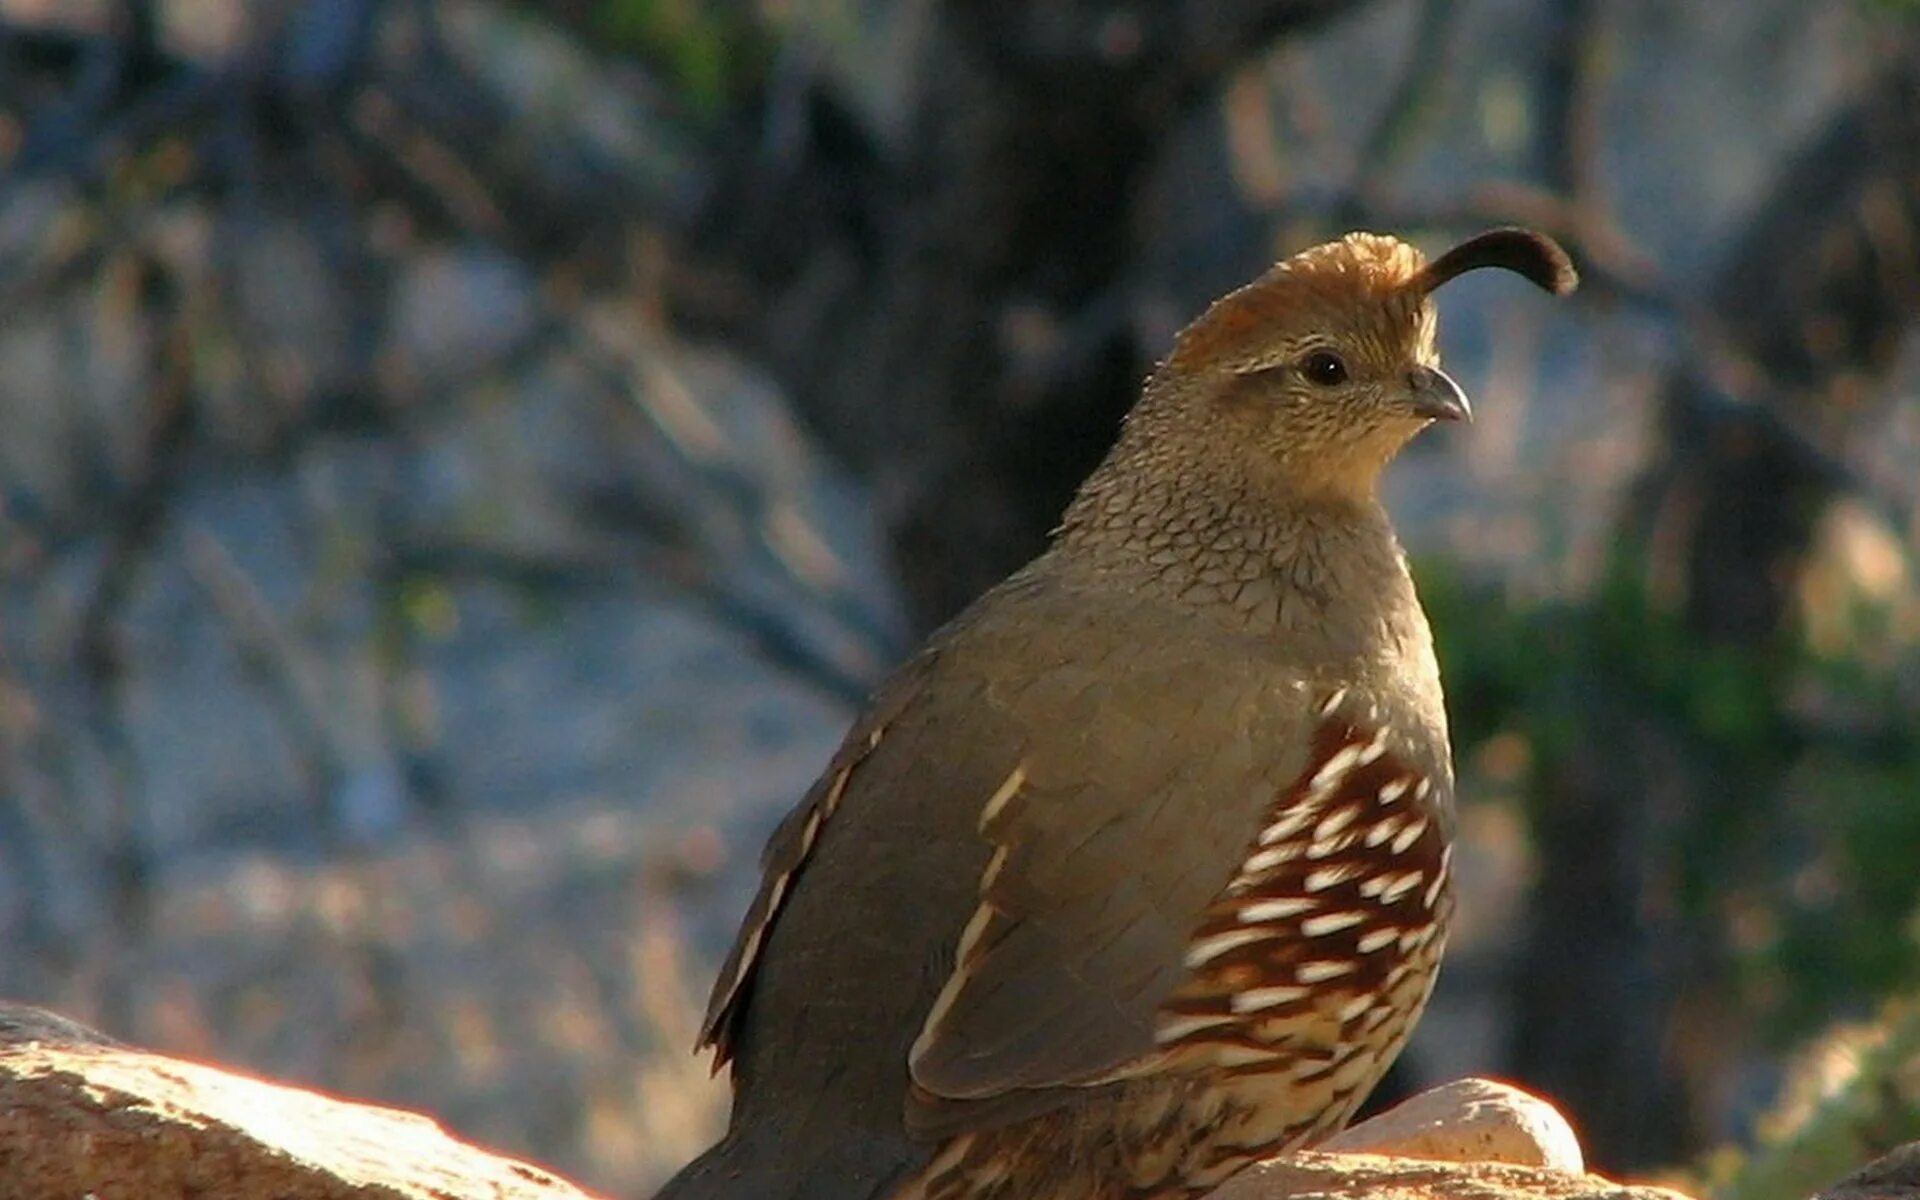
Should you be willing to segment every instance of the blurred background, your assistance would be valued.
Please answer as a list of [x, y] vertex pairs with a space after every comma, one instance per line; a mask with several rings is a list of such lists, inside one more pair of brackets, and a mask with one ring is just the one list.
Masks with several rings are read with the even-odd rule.
[[761, 839], [819, 769], [865, 692], [930, 628], [1033, 551], [1180, 323], [1279, 256], [1357, 226], [1406, 234], [1432, 249], [1491, 224], [1526, 222], [1567, 242], [1586, 286], [1563, 304], [1484, 272], [1443, 294], [1443, 348], [1480, 418], [1421, 440], [1391, 474], [1391, 496], [1440, 636], [1463, 778], [1462, 922], [1433, 1007], [1389, 1094], [1472, 1071], [1515, 1078], [1564, 1105], [1602, 1169], [1677, 1177], [1724, 1197], [1800, 1196], [1920, 1127], [1920, 10], [1892, 0], [1243, 0], [525, 0], [0, 0], [0, 994], [53, 1006], [129, 1040], [434, 1113], [462, 1134], [550, 1163], [592, 1187], [639, 1196], [718, 1132], [725, 1089], [689, 1051], [710, 975], [746, 900]]

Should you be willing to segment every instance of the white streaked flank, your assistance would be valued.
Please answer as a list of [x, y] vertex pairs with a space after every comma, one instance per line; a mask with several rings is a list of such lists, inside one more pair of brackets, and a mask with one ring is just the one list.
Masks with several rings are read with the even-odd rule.
[[1308, 872], [1303, 883], [1308, 891], [1315, 892], [1326, 890], [1356, 875], [1362, 869], [1355, 864], [1343, 863]]
[[1402, 931], [1397, 927], [1388, 926], [1364, 932], [1356, 941], [1356, 948], [1361, 954], [1373, 953], [1394, 942]]
[[1396, 854], [1405, 853], [1426, 830], [1429, 822], [1426, 817], [1419, 817], [1409, 824], [1392, 842], [1391, 849]]
[[1398, 833], [1404, 824], [1404, 819], [1396, 815], [1383, 818], [1368, 828], [1364, 838], [1364, 844], [1369, 847], [1379, 846]]
[[1184, 957], [1184, 964], [1190, 968], [1197, 968], [1232, 950], [1245, 945], [1272, 937], [1272, 931], [1261, 928], [1251, 928], [1242, 926], [1196, 940], [1189, 947]]
[[1302, 806], [1278, 818], [1263, 830], [1258, 839], [1261, 846], [1269, 846], [1282, 841], [1296, 834], [1306, 827], [1314, 818], [1316, 810]]
[[1305, 849], [1296, 842], [1288, 842], [1257, 851], [1247, 859], [1242, 872], [1243, 876], [1259, 874], [1300, 857]]
[[1230, 998], [1230, 1006], [1233, 1013], [1242, 1014], [1259, 1011], [1304, 998], [1310, 994], [1310, 989], [1302, 986], [1278, 985], [1274, 986], [1250, 988], [1233, 994]]
[[1295, 978], [1302, 983], [1309, 984], [1318, 983], [1337, 978], [1350, 973], [1355, 969], [1355, 964], [1349, 960], [1316, 960], [1299, 964], [1294, 971]]
[[1360, 754], [1360, 746], [1356, 743], [1349, 743], [1329, 757], [1309, 780], [1309, 793], [1323, 795], [1354, 766]]
[[1282, 897], [1250, 903], [1241, 907], [1236, 914], [1239, 921], [1248, 924], [1258, 924], [1313, 911], [1319, 907], [1319, 901], [1302, 897]]
[[1320, 937], [1359, 925], [1367, 919], [1366, 914], [1353, 911], [1344, 911], [1313, 916], [1303, 919], [1300, 924], [1300, 932], [1308, 937]]

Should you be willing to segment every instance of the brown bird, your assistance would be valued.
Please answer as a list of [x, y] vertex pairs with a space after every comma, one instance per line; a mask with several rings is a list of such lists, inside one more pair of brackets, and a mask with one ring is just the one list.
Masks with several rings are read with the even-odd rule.
[[1468, 400], [1438, 365], [1432, 291], [1466, 270], [1499, 266], [1560, 294], [1577, 282], [1567, 255], [1546, 236], [1511, 228], [1479, 235], [1429, 263], [1407, 243], [1361, 232], [1296, 255], [1206, 310], [1153, 373], [1109, 456], [1081, 487], [1048, 549], [945, 627], [884, 686], [809, 794], [770, 839], [762, 884], [714, 990], [702, 1038], [734, 1076], [732, 1121], [725, 1138], [668, 1184], [660, 1200], [1135, 1200], [1202, 1195], [1249, 1162], [1309, 1143], [1344, 1124], [1399, 1051], [1432, 989], [1448, 919], [1452, 772], [1441, 686], [1427, 623], [1376, 488], [1383, 466], [1427, 423], [1468, 418]]

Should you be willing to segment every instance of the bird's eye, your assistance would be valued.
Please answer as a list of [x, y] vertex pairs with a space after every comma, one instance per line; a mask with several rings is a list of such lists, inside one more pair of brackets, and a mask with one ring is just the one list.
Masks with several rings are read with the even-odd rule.
[[1302, 363], [1302, 372], [1309, 381], [1319, 386], [1331, 386], [1344, 382], [1347, 377], [1347, 368], [1342, 358], [1336, 353], [1324, 349], [1309, 353]]

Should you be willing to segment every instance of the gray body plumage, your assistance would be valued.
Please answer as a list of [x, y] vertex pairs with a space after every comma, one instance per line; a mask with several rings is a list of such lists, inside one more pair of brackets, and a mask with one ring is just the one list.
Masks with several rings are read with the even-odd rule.
[[[942, 632], [883, 690], [824, 781], [769, 846], [770, 879], [800, 855], [799, 832], [842, 770], [844, 788], [788, 882], [747, 984], [725, 1016], [738, 1086], [731, 1134], [662, 1195], [662, 1200], [717, 1196], [804, 1200], [888, 1195], [935, 1153], [942, 1138], [1086, 1101], [1090, 1082], [1154, 1051], [1154, 1013], [1186, 973], [1181, 954], [1205, 907], [1227, 884], [1270, 807], [1307, 762], [1315, 687], [1337, 680], [1374, 700], [1417, 766], [1450, 781], [1443, 716], [1426, 627], [1383, 513], [1294, 514], [1291, 526], [1262, 528], [1266, 515], [1227, 507], [1175, 534], [1132, 530], [1115, 504], [1107, 519], [1088, 513], [1055, 550], [1003, 584]], [[1017, 767], [1025, 778], [1015, 803], [1021, 831], [994, 884], [1014, 923], [945, 1017], [942, 1035], [917, 1056], [912, 1050], [946, 981], [996, 847], [980, 831], [983, 808]], [[1156, 562], [1152, 537], [1183, 540], [1182, 553]], [[1373, 541], [1362, 553], [1343, 543], [1326, 563], [1327, 538]], [[787, 1149], [775, 1156], [755, 1151], [757, 1138]], [[1266, 601], [1286, 590], [1292, 608]]]
[[1177, 338], [1105, 461], [1081, 488], [1050, 548], [943, 630], [882, 689], [816, 785], [768, 843], [763, 884], [717, 983], [702, 1039], [734, 1067], [735, 1104], [726, 1137], [666, 1187], [660, 1200], [1179, 1200], [1202, 1195], [1251, 1160], [1311, 1141], [1345, 1122], [1402, 1046], [1433, 984], [1449, 914], [1452, 770], [1431, 635], [1375, 487], [1383, 465], [1429, 421], [1467, 418], [1467, 398], [1438, 368], [1431, 291], [1465, 270], [1500, 266], [1562, 293], [1576, 280], [1562, 250], [1537, 234], [1503, 229], [1466, 241], [1430, 264], [1404, 242], [1360, 233], [1299, 254], [1214, 305]]

